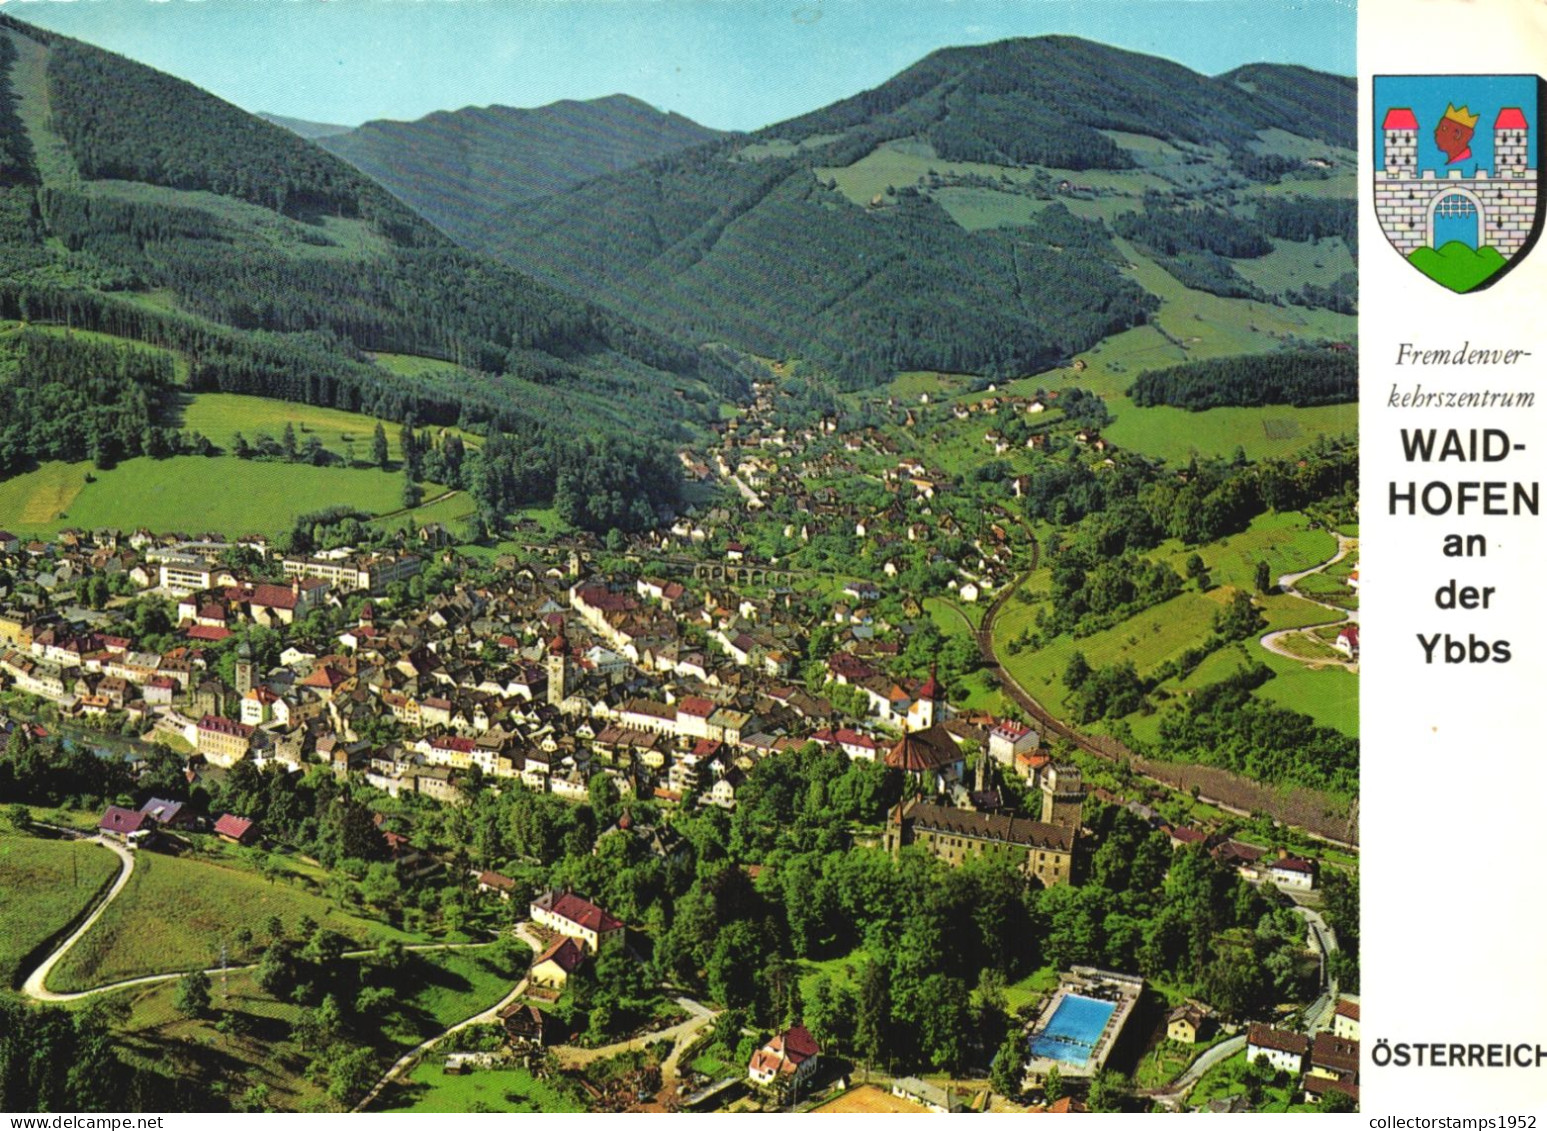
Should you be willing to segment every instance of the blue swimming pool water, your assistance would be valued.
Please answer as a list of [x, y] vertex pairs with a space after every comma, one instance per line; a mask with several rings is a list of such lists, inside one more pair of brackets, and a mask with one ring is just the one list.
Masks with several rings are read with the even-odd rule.
[[1115, 1003], [1068, 993], [1060, 1002], [1046, 1028], [1031, 1039], [1029, 1049], [1031, 1056], [1052, 1059], [1075, 1066], [1084, 1066], [1090, 1058], [1093, 1047], [1116, 1008]]

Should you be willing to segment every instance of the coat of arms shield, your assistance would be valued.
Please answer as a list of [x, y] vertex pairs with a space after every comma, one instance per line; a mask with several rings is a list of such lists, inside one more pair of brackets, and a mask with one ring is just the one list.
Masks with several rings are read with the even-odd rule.
[[1375, 206], [1382, 232], [1399, 253], [1425, 276], [1458, 294], [1478, 291], [1494, 284], [1529, 253], [1542, 227], [1543, 199], [1538, 186], [1538, 131], [1543, 84], [1536, 75], [1431, 75], [1374, 77], [1374, 138]]

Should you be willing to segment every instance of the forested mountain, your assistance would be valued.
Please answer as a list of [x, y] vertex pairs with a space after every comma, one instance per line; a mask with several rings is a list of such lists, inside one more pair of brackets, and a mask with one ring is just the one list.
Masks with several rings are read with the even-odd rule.
[[[1152, 166], [1155, 153], [1171, 154], [1177, 171], [1160, 208], [1173, 217], [1202, 184], [1219, 193], [1253, 191], [1284, 176], [1322, 175], [1353, 146], [1354, 82], [1300, 68], [1259, 64], [1212, 79], [1170, 62], [1062, 36], [937, 51], [881, 86], [747, 137], [723, 139], [500, 212], [470, 243], [523, 270], [655, 326], [773, 356], [812, 358], [850, 388], [880, 380], [899, 369], [938, 369], [1004, 375], [1045, 367], [1147, 318], [1155, 299], [1123, 274], [1107, 222], [1115, 212], [1082, 208], [1083, 202], [1127, 193], [1112, 180], [1133, 174], [1139, 198], [1164, 179]], [[961, 190], [988, 193], [1007, 217], [996, 223], [962, 222], [948, 193]], [[1244, 281], [1230, 293], [1210, 280], [1230, 276], [1229, 265], [1190, 252], [1170, 262], [1220, 292], [1260, 297]], [[1091, 188], [1077, 179], [1094, 170], [1107, 179]], [[1249, 255], [1271, 250], [1260, 229]]]
[[[188, 390], [248, 393], [416, 421], [501, 430], [518, 441], [512, 452], [548, 452], [555, 464], [544, 480], [550, 493], [559, 462], [605, 458], [599, 435], [626, 432], [648, 443], [685, 439], [694, 423], [716, 419], [718, 398], [742, 387], [720, 355], [701, 352], [463, 249], [348, 163], [185, 82], [0, 14], [0, 318], [86, 329], [172, 351], [186, 363]], [[16, 404], [48, 406], [88, 393], [104, 405], [134, 401], [133, 419], [155, 425], [155, 400], [140, 397], [137, 373], [102, 374], [118, 391], [97, 388], [94, 359], [75, 351], [69, 366], [73, 391], [54, 390], [36, 368], [0, 369], [0, 386], [14, 380]], [[13, 469], [31, 458], [78, 458], [81, 451], [148, 453], [160, 443], [111, 433], [42, 439], [43, 429], [7, 435], [3, 463]], [[445, 362], [431, 381], [393, 355]], [[44, 343], [31, 339], [21, 358], [39, 356]]]
[[497, 105], [435, 113], [413, 122], [374, 120], [352, 130], [313, 135], [321, 146], [362, 170], [454, 238], [467, 241], [503, 207], [563, 191], [590, 178], [617, 171], [723, 136], [719, 132], [622, 94], [589, 101], [566, 100], [530, 110]]

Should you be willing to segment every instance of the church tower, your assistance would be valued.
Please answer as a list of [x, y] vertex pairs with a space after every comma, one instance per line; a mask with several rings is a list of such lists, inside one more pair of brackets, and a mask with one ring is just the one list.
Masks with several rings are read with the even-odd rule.
[[245, 696], [253, 687], [253, 663], [251, 651], [247, 641], [243, 640], [238, 647], [235, 668], [235, 689], [238, 696]]
[[558, 706], [562, 704], [567, 694], [567, 663], [568, 643], [562, 633], [550, 642], [546, 659], [547, 685], [547, 700], [550, 705]]

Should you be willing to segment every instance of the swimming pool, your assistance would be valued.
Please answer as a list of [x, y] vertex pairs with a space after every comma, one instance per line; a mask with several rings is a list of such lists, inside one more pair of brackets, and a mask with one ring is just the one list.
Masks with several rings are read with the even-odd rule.
[[1030, 1055], [1082, 1067], [1089, 1061], [1096, 1043], [1116, 1008], [1115, 1003], [1068, 993], [1061, 1000], [1045, 1028], [1031, 1039], [1029, 1049]]

